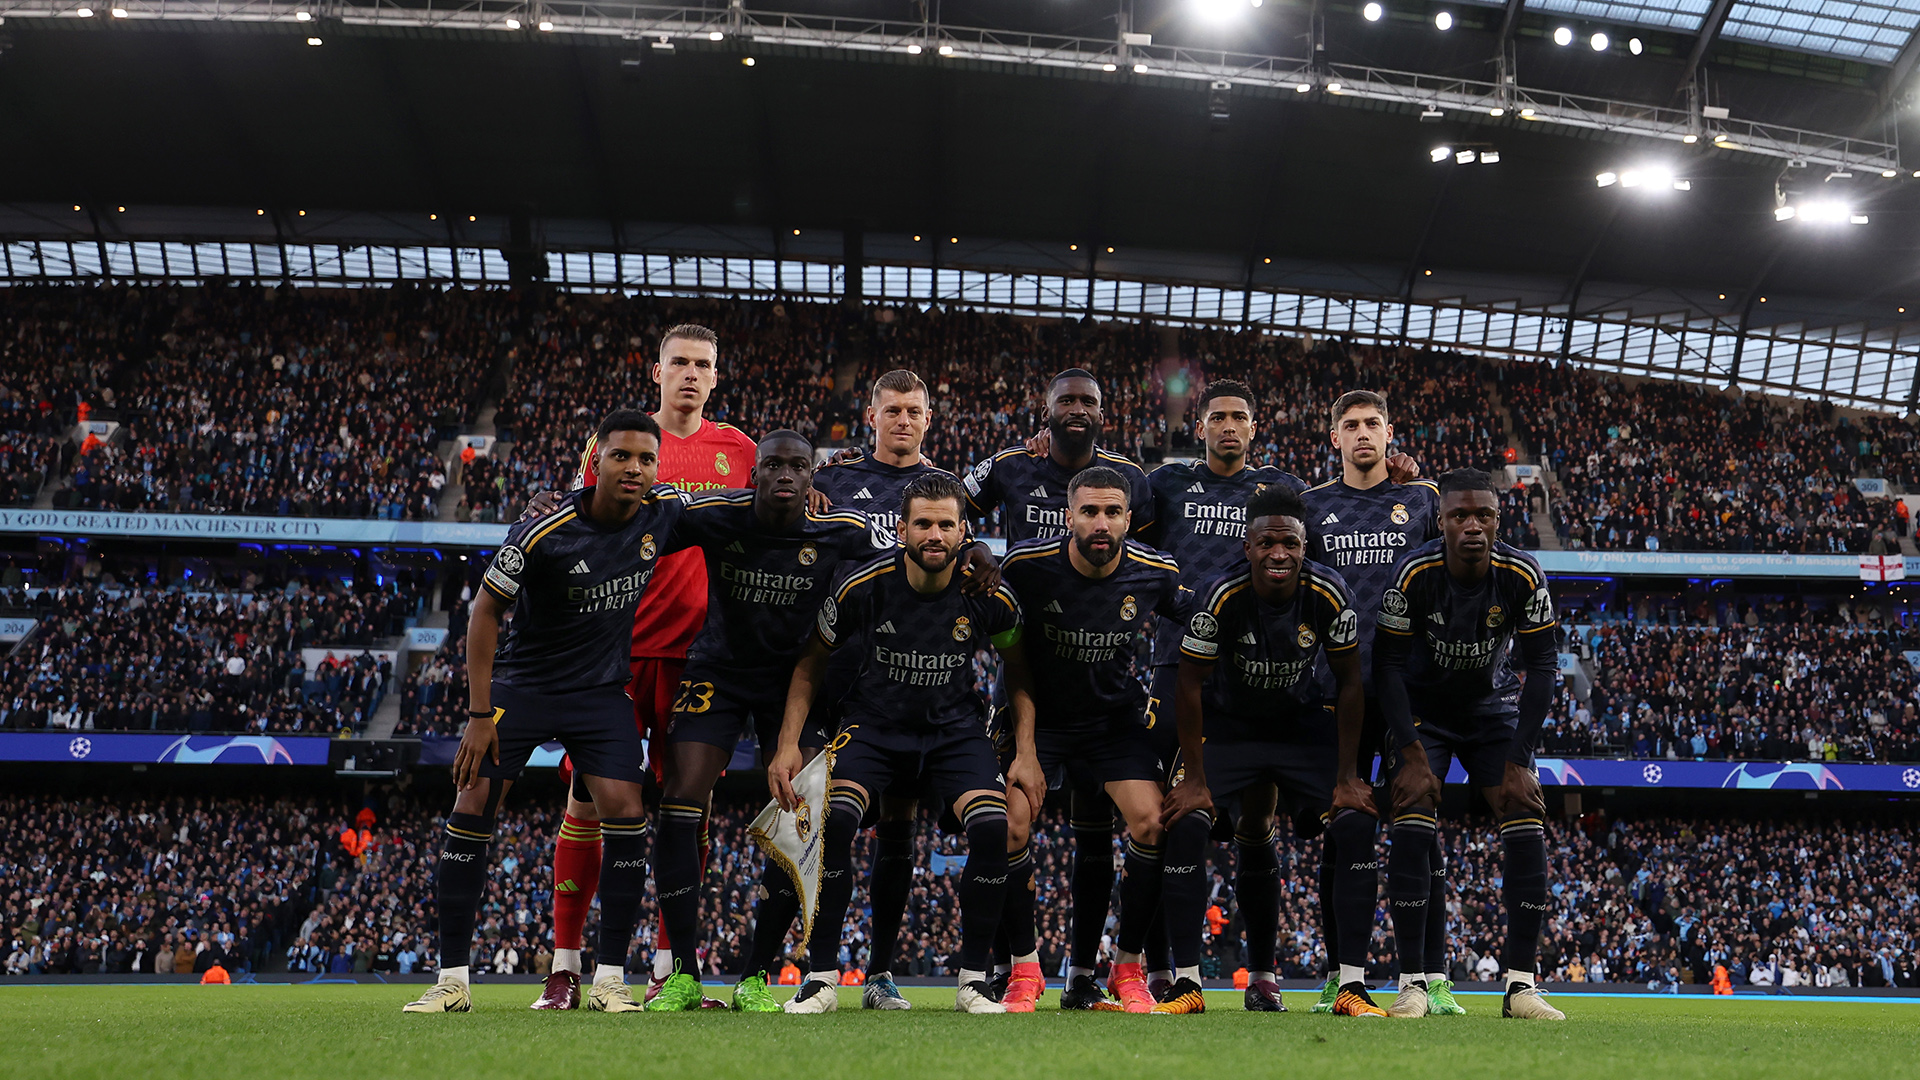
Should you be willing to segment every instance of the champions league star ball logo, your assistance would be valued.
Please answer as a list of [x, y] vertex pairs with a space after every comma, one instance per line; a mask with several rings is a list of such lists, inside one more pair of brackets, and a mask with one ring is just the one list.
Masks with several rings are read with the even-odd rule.
[[495, 564], [502, 573], [512, 576], [520, 574], [524, 567], [524, 556], [521, 550], [514, 546], [510, 545], [501, 548], [496, 555]]
[[798, 561], [801, 566], [813, 566], [817, 560], [817, 546], [812, 543], [805, 543], [798, 551]]
[[644, 559], [650, 560], [655, 558], [657, 550], [654, 536], [650, 533], [643, 536], [640, 546], [640, 556]]
[[1136, 598], [1131, 595], [1127, 595], [1123, 599], [1120, 609], [1120, 618], [1124, 621], [1130, 621], [1136, 618], [1138, 612]]
[[1404, 504], [1396, 504], [1391, 508], [1390, 517], [1393, 523], [1397, 525], [1404, 525], [1408, 523], [1410, 519], [1409, 512]]
[[1660, 765], [1649, 763], [1642, 770], [1643, 779], [1649, 784], [1659, 784], [1663, 777], [1663, 770]]
[[714, 469], [720, 476], [730, 476], [731, 472], [731, 465], [725, 452], [716, 452], [714, 460]]
[[965, 615], [957, 618], [951, 633], [953, 639], [957, 642], [964, 642], [970, 639], [972, 632], [969, 619]]
[[1296, 640], [1298, 646], [1303, 649], [1309, 649], [1314, 645], [1316, 638], [1313, 630], [1305, 623], [1299, 625]]
[[90, 755], [92, 748], [90, 740], [84, 737], [76, 737], [70, 741], [68, 748], [70, 755], [77, 759], [84, 759]]
[[1901, 775], [1901, 782], [1908, 788], [1920, 788], [1920, 769], [1908, 768], [1903, 771]]

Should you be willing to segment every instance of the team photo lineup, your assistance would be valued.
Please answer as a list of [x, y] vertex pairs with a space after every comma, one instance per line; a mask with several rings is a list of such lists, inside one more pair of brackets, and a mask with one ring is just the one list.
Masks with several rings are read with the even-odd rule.
[[[470, 953], [496, 810], [537, 746], [558, 740], [572, 776], [554, 872], [579, 886], [555, 904], [553, 965], [535, 1010], [835, 1012], [856, 837], [877, 825], [910, 830], [920, 804], [964, 842], [956, 1011], [1032, 1013], [1048, 988], [1037, 951], [1031, 831], [1051, 788], [1071, 800], [1076, 838], [1125, 829], [1121, 882], [1074, 877], [1072, 961], [1058, 1009], [1170, 1014], [1206, 1012], [1200, 969], [1209, 844], [1236, 845], [1249, 960], [1244, 1009], [1284, 1013], [1275, 961], [1280, 905], [1276, 828], [1320, 839], [1317, 905], [1329, 956], [1316, 1011], [1359, 1019], [1464, 1014], [1449, 981], [1445, 858], [1440, 842], [1440, 785], [1456, 758], [1499, 819], [1505, 920], [1502, 1017], [1565, 1020], [1535, 983], [1547, 889], [1546, 806], [1533, 758], [1557, 678], [1554, 600], [1533, 557], [1499, 540], [1499, 494], [1487, 473], [1464, 468], [1427, 481], [1394, 443], [1389, 401], [1371, 389], [1330, 391], [1327, 429], [1342, 475], [1316, 483], [1252, 460], [1257, 392], [1234, 380], [1212, 381], [1192, 399], [1204, 457], [1147, 470], [1102, 448], [1102, 384], [1086, 369], [1061, 370], [1045, 387], [1045, 429], [957, 478], [921, 454], [938, 406], [918, 373], [895, 369], [873, 381], [867, 413], [875, 441], [817, 464], [813, 443], [795, 430], [749, 435], [702, 415], [726, 363], [715, 331], [686, 323], [665, 330], [654, 367], [660, 410], [608, 409], [583, 454], [576, 489], [537, 497], [487, 567], [469, 619], [469, 716], [452, 769], [457, 788], [435, 874], [440, 975], [407, 1012], [469, 1011]], [[767, 850], [750, 951], [727, 1003], [707, 998], [700, 982], [700, 887], [713, 789], [741, 739], [756, 739], [778, 816], [791, 815], [794, 847], [755, 827]], [[875, 944], [858, 982], [866, 1009], [910, 1009], [891, 976], [911, 859], [874, 862]], [[1365, 973], [1380, 894], [1376, 844], [1383, 828], [1391, 838], [1385, 892], [1401, 973], [1391, 1002], [1375, 1002]], [[637, 1001], [623, 968], [651, 873], [659, 907], [658, 952], [647, 992]], [[770, 971], [799, 919], [812, 972], [784, 1002], [770, 988]], [[1104, 987], [1096, 982], [1093, 953], [1117, 899], [1116, 955]], [[582, 971], [584, 909], [598, 893], [597, 969]], [[991, 647], [999, 663], [989, 702], [971, 678], [975, 654]], [[969, 526], [997, 512], [1008, 543], [997, 559]], [[596, 839], [597, 882], [561, 862]], [[750, 487], [725, 487], [729, 463], [751, 461]], [[1134, 640], [1152, 636], [1150, 671], [1136, 671]]]

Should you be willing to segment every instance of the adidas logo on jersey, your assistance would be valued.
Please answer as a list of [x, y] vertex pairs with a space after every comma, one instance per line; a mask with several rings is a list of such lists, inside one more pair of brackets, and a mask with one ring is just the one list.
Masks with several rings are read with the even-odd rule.
[[1038, 486], [1030, 492], [1030, 497], [1039, 498], [1047, 498], [1048, 494], [1043, 484]]
[[590, 569], [582, 558], [569, 571], [570, 574], [584, 574], [591, 573]]
[[1049, 602], [1043, 609], [1043, 612], [1047, 613], [1064, 614], [1063, 609], [1057, 600]]
[[876, 627], [874, 632], [877, 634], [893, 634], [898, 633], [889, 619]]
[[1189, 493], [1204, 493], [1204, 488], [1202, 482], [1196, 480], [1190, 487], [1185, 490]]
[[1428, 617], [1431, 622], [1444, 626], [1446, 623], [1446, 618], [1440, 613], [1436, 611], [1430, 613]]
[[1241, 644], [1252, 645], [1257, 644], [1257, 640], [1250, 630], [1239, 638], [1237, 643]]
[[860, 500], [871, 500], [873, 496], [868, 488], [864, 487], [850, 497], [853, 499]]
[[1322, 526], [1338, 523], [1339, 520], [1336, 513], [1329, 513], [1320, 523]]
[[745, 554], [745, 550], [741, 542], [736, 540], [725, 549], [730, 553]]

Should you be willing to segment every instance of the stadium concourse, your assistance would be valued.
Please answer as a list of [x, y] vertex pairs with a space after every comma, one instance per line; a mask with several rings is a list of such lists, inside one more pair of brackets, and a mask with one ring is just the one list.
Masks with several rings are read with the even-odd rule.
[[[358, 800], [301, 793], [185, 794], [152, 784], [146, 793], [77, 796], [23, 780], [0, 805], [0, 865], [9, 884], [0, 905], [5, 975], [201, 973], [216, 962], [233, 972], [432, 973], [431, 854], [443, 825], [439, 797], [385, 784]], [[1720, 967], [1740, 987], [1920, 987], [1916, 834], [1911, 819], [1855, 810], [1838, 813], [1580, 816], [1556, 827], [1542, 977], [1551, 982], [1706, 986]], [[473, 960], [477, 972], [545, 974], [551, 964], [547, 860], [558, 815], [550, 784], [541, 795], [512, 798], [499, 819]], [[1494, 980], [1499, 939], [1498, 845], [1492, 821], [1480, 818], [1449, 834], [1451, 976], [1463, 985]], [[750, 934], [758, 856], [744, 836], [752, 806], [730, 801], [717, 808], [702, 901], [710, 934], [698, 949], [707, 975], [732, 972]], [[905, 978], [950, 976], [957, 947], [955, 878], [958, 838], [926, 829], [915, 840], [917, 865], [896, 972]], [[1324, 951], [1313, 894], [1318, 847], [1282, 834], [1281, 963], [1288, 979], [1314, 978]], [[1065, 906], [1072, 837], [1063, 813], [1052, 812], [1035, 828], [1042, 957], [1049, 976], [1058, 978], [1066, 953]], [[1230, 846], [1211, 863], [1204, 969], [1208, 979], [1230, 979], [1245, 963]], [[865, 855], [853, 911], [839, 949], [843, 972], [865, 967], [868, 937]], [[1372, 931], [1370, 980], [1394, 977], [1391, 931], [1383, 914]], [[806, 951], [790, 937], [780, 963], [796, 981]], [[1101, 947], [1102, 974], [1113, 958], [1110, 939]]]

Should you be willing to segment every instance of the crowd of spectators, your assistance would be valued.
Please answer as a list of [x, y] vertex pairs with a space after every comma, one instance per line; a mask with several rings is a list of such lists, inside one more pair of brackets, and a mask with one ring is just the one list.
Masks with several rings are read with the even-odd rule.
[[[203, 971], [215, 962], [234, 971], [408, 972], [433, 970], [433, 869], [441, 814], [413, 795], [390, 791], [365, 806], [341, 807], [302, 796], [59, 799], [17, 795], [0, 800], [0, 871], [9, 883], [0, 911], [5, 973]], [[1551, 828], [1551, 897], [1541, 964], [1546, 980], [1705, 983], [1720, 964], [1741, 984], [1914, 985], [1920, 898], [1912, 874], [1915, 824], [1908, 820], [1613, 819], [1592, 815]], [[472, 962], [478, 972], [545, 972], [550, 966], [550, 855], [558, 808], [524, 805], [516, 796], [498, 818]], [[1442, 830], [1448, 848], [1451, 975], [1461, 981], [1495, 979], [1501, 938], [1500, 847], [1493, 822], [1477, 819]], [[750, 940], [759, 861], [744, 832], [752, 808], [722, 799], [712, 821], [713, 846], [703, 885], [702, 973], [733, 975]], [[923, 827], [895, 972], [903, 975], [950, 976], [958, 946], [956, 878], [960, 840]], [[1318, 844], [1281, 829], [1281, 966], [1284, 977], [1316, 978], [1322, 957], [1316, 896]], [[1066, 959], [1071, 834], [1061, 813], [1049, 811], [1035, 829], [1040, 949], [1048, 975], [1057, 976]], [[1221, 846], [1211, 862], [1204, 974], [1225, 978], [1245, 964], [1244, 923], [1236, 904], [1232, 848]], [[864, 856], [839, 959], [844, 970], [865, 965], [871, 936]], [[1369, 976], [1393, 976], [1390, 923], [1377, 913]], [[801, 944], [790, 933], [781, 965], [803, 963]], [[649, 927], [656, 911], [650, 897], [641, 911]]]
[[280, 589], [246, 593], [198, 592], [136, 584], [102, 584], [7, 590], [0, 597], [0, 608], [39, 621], [22, 645], [0, 659], [0, 728], [15, 730], [140, 731], [324, 734], [361, 731], [392, 683], [392, 663], [371, 650], [384, 639], [404, 631], [405, 619], [417, 613], [419, 596], [395, 587], [358, 591], [294, 582]]
[[1565, 683], [1544, 735], [1548, 752], [1576, 755], [1607, 753], [1637, 758], [1737, 760], [1920, 761], [1920, 678], [1903, 654], [1915, 646], [1898, 627], [1831, 609], [1809, 609], [1802, 601], [1737, 604], [1723, 624], [1676, 624], [1621, 619], [1573, 627], [1568, 643], [1587, 663], [1594, 679], [1588, 700], [1579, 701]]
[[1823, 403], [1724, 393], [1698, 384], [1606, 376], [1572, 366], [1514, 362], [1502, 371], [1501, 389], [1521, 437], [1534, 457], [1555, 469], [1552, 522], [1565, 546], [1577, 549], [1821, 553], [1899, 553], [1895, 501], [1866, 498], [1851, 481], [1858, 475], [1911, 474], [1915, 458], [1913, 425], [1889, 418], [1854, 419]]

